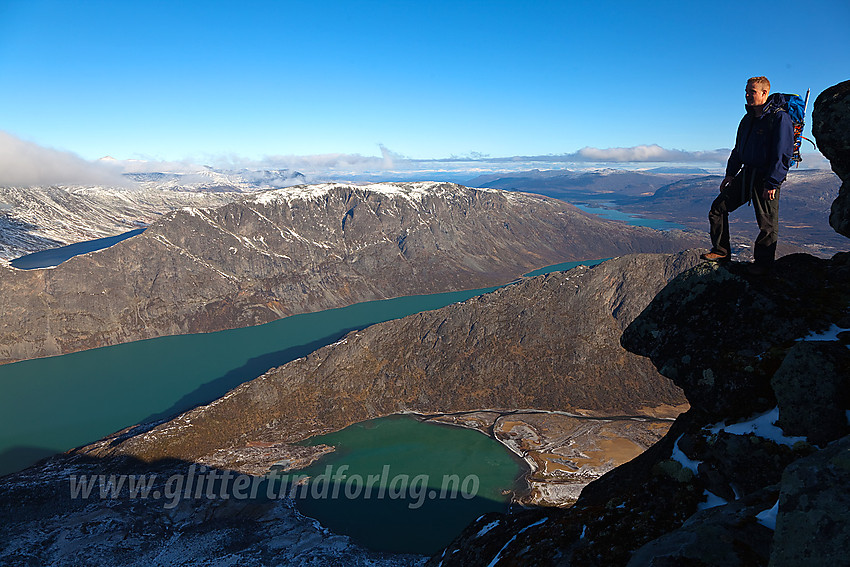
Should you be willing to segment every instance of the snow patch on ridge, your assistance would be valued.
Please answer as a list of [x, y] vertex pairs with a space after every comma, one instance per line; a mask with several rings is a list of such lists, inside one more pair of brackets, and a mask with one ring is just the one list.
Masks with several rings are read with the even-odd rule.
[[470, 189], [460, 185], [442, 182], [410, 182], [408, 183], [379, 183], [360, 185], [329, 183], [310, 185], [302, 185], [268, 191], [252, 198], [247, 202], [265, 205], [296, 200], [312, 200], [327, 196], [334, 189], [347, 189], [360, 192], [377, 193], [387, 196], [404, 198], [412, 202], [421, 202], [425, 196], [443, 196], [457, 192], [470, 191], [496, 193], [508, 193], [500, 190], [484, 188], [476, 189]]
[[475, 538], [478, 538], [484, 535], [499, 525], [500, 521], [496, 520], [489, 523], [482, 527], [480, 531], [476, 534]]
[[756, 515], [756, 518], [759, 523], [768, 528], [775, 531], [776, 523], [776, 519], [779, 509], [779, 501], [778, 498], [773, 507]]
[[796, 340], [801, 341], [836, 341], [840, 340], [838, 334], [846, 331], [850, 331], [850, 328], [844, 328], [840, 327], [836, 324], [832, 324], [830, 328], [825, 331], [820, 333], [812, 332], [804, 337]]
[[701, 502], [697, 504], [697, 510], [704, 510], [728, 504], [726, 500], [707, 490], [704, 490], [704, 495], [706, 498], [706, 502]]

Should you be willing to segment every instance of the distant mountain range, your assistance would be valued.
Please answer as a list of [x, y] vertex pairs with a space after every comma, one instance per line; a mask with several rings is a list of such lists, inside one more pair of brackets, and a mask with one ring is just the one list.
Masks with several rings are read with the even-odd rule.
[[[572, 202], [608, 206], [627, 213], [679, 223], [696, 230], [705, 231], [707, 243], [707, 213], [718, 192], [721, 176], [696, 171], [667, 173], [662, 170], [634, 171], [610, 170], [586, 172], [532, 170], [515, 174], [481, 176], [470, 181], [469, 185], [537, 193]], [[847, 248], [846, 240], [831, 230], [828, 221], [831, 204], [838, 194], [841, 180], [828, 170], [792, 169], [781, 189], [779, 254], [804, 251], [824, 258]], [[730, 215], [733, 243], [743, 260], [751, 258], [750, 247], [758, 231], [751, 208], [743, 207]]]
[[307, 179], [302, 173], [285, 169], [270, 169], [254, 170], [245, 168], [237, 170], [227, 170], [206, 166], [199, 170], [187, 172], [175, 173], [149, 172], [128, 173], [123, 174], [128, 178], [140, 183], [146, 188], [166, 189], [183, 191], [210, 192], [249, 192], [287, 187], [306, 183]]
[[[290, 314], [320, 310], [388, 297], [484, 287], [504, 283], [534, 269], [565, 261], [602, 258], [637, 252], [669, 252], [697, 245], [696, 237], [680, 232], [665, 233], [601, 220], [561, 201], [540, 196], [489, 189], [474, 189], [447, 183], [406, 183], [362, 186], [335, 184], [292, 187], [243, 196], [225, 195], [229, 203], [213, 208], [185, 208], [166, 214], [143, 233], [107, 249], [73, 258], [52, 269], [22, 271], [0, 266], [0, 308], [5, 313], [0, 325], [0, 362], [51, 355], [162, 335], [213, 331], [267, 322]], [[217, 193], [196, 193], [196, 198]]]

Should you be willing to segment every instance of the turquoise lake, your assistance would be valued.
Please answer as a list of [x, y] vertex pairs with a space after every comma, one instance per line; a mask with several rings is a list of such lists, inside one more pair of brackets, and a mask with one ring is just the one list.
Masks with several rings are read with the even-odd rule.
[[[374, 301], [326, 311], [292, 316], [264, 325], [205, 334], [170, 336], [0, 366], [0, 475], [19, 470], [48, 455], [79, 446], [134, 424], [164, 419], [219, 397], [236, 386], [337, 340], [351, 330], [463, 301], [498, 288], [490, 288]], [[512, 491], [520, 486], [525, 466], [511, 451], [478, 431], [420, 422], [407, 416], [392, 416], [353, 425], [340, 431], [305, 441], [333, 445], [337, 449], [302, 471], [287, 471], [288, 475], [309, 475], [309, 483], [291, 486], [299, 510], [336, 533], [345, 534], [366, 547], [382, 551], [431, 554], [448, 544], [464, 527], [486, 512], [508, 510]], [[67, 249], [23, 261], [21, 267], [55, 265], [73, 255], [90, 251], [84, 247]], [[531, 276], [601, 263], [603, 259], [559, 264], [525, 274]], [[642, 224], [640, 219], [629, 219], [630, 224]]]
[[310, 439], [303, 444], [328, 444], [337, 449], [305, 469], [286, 472], [290, 479], [300, 475], [309, 475], [310, 481], [289, 489], [301, 513], [315, 519], [335, 533], [347, 535], [362, 545], [380, 551], [432, 554], [448, 545], [463, 528], [486, 512], [508, 511], [513, 490], [520, 486], [526, 466], [522, 461], [498, 442], [477, 431], [451, 426], [420, 422], [410, 416], [392, 416], [353, 425], [340, 431]]
[[683, 225], [676, 223], [659, 219], [649, 219], [621, 212], [613, 208], [600, 207], [581, 204], [577, 204], [576, 207], [585, 212], [597, 215], [606, 219], [623, 221], [630, 225], [647, 227], [659, 230], [683, 230], [687, 228]]
[[[267, 371], [336, 341], [349, 331], [364, 328], [372, 324], [446, 306], [497, 289], [493, 287], [473, 290], [373, 301], [321, 312], [296, 315], [262, 325], [211, 333], [162, 337], [52, 357], [24, 361], [0, 366], [0, 475], [19, 470], [46, 456], [88, 443], [131, 425], [168, 417], [218, 398], [234, 387]], [[570, 262], [535, 271], [533, 275], [572, 268], [583, 262]]]

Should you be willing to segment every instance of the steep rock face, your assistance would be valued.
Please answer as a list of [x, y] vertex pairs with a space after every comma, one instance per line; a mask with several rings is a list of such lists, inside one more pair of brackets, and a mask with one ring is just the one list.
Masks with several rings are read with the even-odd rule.
[[[631, 350], [650, 356], [659, 368], [684, 390], [693, 408], [678, 418], [661, 442], [587, 486], [575, 506], [567, 510], [532, 510], [508, 516], [487, 515], [472, 525], [439, 557], [432, 558], [431, 565], [486, 564], [494, 560], [533, 565], [739, 565], [794, 564], [796, 557], [810, 564], [831, 564], [849, 535], [840, 504], [846, 500], [846, 448], [849, 428], [846, 416], [850, 386], [850, 311], [850, 254], [841, 254], [828, 261], [797, 254], [780, 259], [775, 279], [755, 278], [735, 264], [725, 267], [702, 264], [674, 279], [624, 332], [623, 343]], [[495, 522], [499, 525], [480, 536], [483, 526]], [[826, 420], [806, 419], [801, 415], [826, 416]]]
[[168, 457], [213, 462], [218, 466], [255, 471], [266, 471], [281, 456], [273, 451], [257, 452], [254, 447], [276, 447], [372, 418], [402, 412], [426, 414], [526, 408], [563, 411], [582, 416], [602, 417], [675, 415], [684, 400], [679, 390], [658, 374], [648, 361], [624, 351], [618, 341], [623, 328], [633, 319], [668, 280], [699, 261], [697, 250], [673, 255], [634, 255], [611, 260], [592, 268], [583, 267], [529, 279], [462, 303], [353, 331], [342, 340], [240, 386], [222, 398], [155, 427], [131, 430], [82, 450], [96, 456], [129, 455], [149, 461]]
[[807, 255], [790, 255], [777, 260], [776, 269], [783, 277], [752, 280], [744, 274], [746, 266], [734, 263], [726, 267], [706, 263], [683, 275], [661, 292], [645, 314], [624, 333], [622, 343], [631, 351], [648, 356], [663, 374], [675, 380], [684, 390], [692, 405], [717, 418], [740, 417], [775, 406], [776, 400], [769, 380], [786, 356], [789, 346], [814, 330], [826, 330], [834, 323], [846, 317], [846, 305], [850, 300], [848, 254], [841, 254], [826, 262]]
[[568, 204], [543, 197], [435, 183], [407, 183], [360, 187], [344, 185], [304, 186], [278, 190], [213, 209], [184, 209], [170, 214], [138, 236], [101, 251], [73, 258], [53, 269], [22, 271], [0, 266], [0, 311], [0, 362], [57, 354], [162, 335], [213, 331], [262, 323], [284, 316], [395, 296], [484, 287], [510, 280], [534, 268], [570, 260], [608, 257], [628, 252], [665, 251], [682, 247], [683, 237], [646, 229], [628, 228], [589, 217]]
[[813, 106], [812, 130], [820, 150], [830, 161], [833, 170], [843, 182], [838, 196], [833, 204], [829, 224], [839, 233], [850, 238], [850, 81], [844, 81], [825, 90], [817, 98]]

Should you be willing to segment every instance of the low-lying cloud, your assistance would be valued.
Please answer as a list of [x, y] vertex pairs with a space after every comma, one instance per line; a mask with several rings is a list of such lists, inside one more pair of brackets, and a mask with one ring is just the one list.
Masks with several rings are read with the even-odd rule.
[[447, 180], [464, 181], [479, 175], [498, 172], [516, 172], [534, 168], [555, 169], [568, 168], [578, 170], [605, 167], [622, 167], [626, 164], [639, 169], [644, 164], [687, 164], [719, 170], [724, 166], [729, 154], [729, 149], [694, 152], [666, 149], [656, 145], [645, 145], [626, 148], [583, 148], [574, 153], [496, 157], [476, 152], [442, 158], [416, 158], [405, 156], [378, 143], [379, 155], [370, 156], [360, 154], [334, 153], [310, 155], [269, 155], [259, 159], [252, 159], [233, 154], [197, 156], [180, 161], [132, 160], [117, 162], [125, 173], [158, 172], [187, 174], [205, 169], [202, 164], [227, 171], [252, 170], [285, 170], [302, 173], [306, 182], [341, 181]]
[[546, 164], [574, 164], [579, 167], [589, 164], [658, 163], [707, 163], [726, 164], [730, 149], [696, 152], [663, 148], [657, 145], [645, 145], [622, 148], [599, 148], [585, 147], [574, 153], [496, 157], [475, 152], [462, 156], [453, 155], [445, 158], [431, 158], [427, 159], [408, 157], [379, 145], [381, 156], [366, 156], [359, 154], [344, 154], [340, 153], [303, 156], [285, 155], [271, 155], [259, 160], [247, 160], [232, 156], [210, 160], [221, 166], [232, 169], [281, 168], [300, 171], [306, 174], [320, 175], [337, 172], [361, 173], [368, 172], [394, 172], [469, 168], [476, 169], [483, 167], [541, 163]]
[[207, 156], [206, 162], [227, 169], [286, 169], [301, 172], [307, 174], [323, 174], [343, 171], [353, 173], [391, 171], [400, 169], [405, 170], [415, 167], [416, 160], [412, 160], [390, 150], [379, 143], [380, 156], [365, 156], [361, 154], [333, 153], [309, 155], [269, 155], [259, 160], [243, 158], [235, 155], [219, 156]]
[[666, 149], [657, 145], [642, 145], [626, 148], [609, 148], [603, 149], [588, 147], [583, 148], [572, 154], [565, 156], [575, 161], [608, 162], [606, 163], [643, 162], [663, 163], [670, 162], [725, 162], [728, 157], [730, 150], [726, 149], [720, 150], [691, 152], [682, 150]]
[[[486, 173], [520, 171], [533, 168], [550, 169], [591, 169], [603, 167], [621, 167], [642, 168], [649, 164], [688, 165], [719, 171], [724, 167], [730, 150], [690, 151], [663, 148], [657, 144], [607, 148], [584, 147], [573, 153], [496, 157], [475, 152], [466, 155], [424, 159], [408, 157], [378, 144], [379, 155], [332, 153], [312, 155], [269, 155], [259, 159], [250, 159], [235, 155], [208, 155], [176, 161], [145, 160], [101, 160], [90, 162], [70, 152], [46, 148], [0, 131], [0, 185], [13, 186], [54, 185], [127, 185], [131, 183], [121, 173], [149, 173], [156, 172], [182, 174], [201, 173], [210, 166], [225, 170], [254, 170], [275, 169], [301, 173], [307, 182], [338, 180], [462, 179]], [[829, 167], [819, 154], [813, 154], [804, 160], [806, 167]]]
[[0, 131], [0, 186], [91, 185], [117, 185], [126, 184], [119, 171], [102, 162], [90, 162], [70, 152], [46, 148], [34, 143], [23, 140], [4, 131]]

